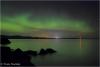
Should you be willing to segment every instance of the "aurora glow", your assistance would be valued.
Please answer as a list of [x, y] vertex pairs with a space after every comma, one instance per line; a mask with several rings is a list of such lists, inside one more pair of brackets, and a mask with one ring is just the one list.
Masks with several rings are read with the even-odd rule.
[[1, 29], [4, 30], [14, 32], [22, 32], [27, 31], [27, 28], [30, 29], [36, 30], [45, 29], [59, 30], [63, 30], [68, 31], [66, 30], [70, 31], [83, 32], [92, 32], [93, 31], [91, 27], [89, 27], [88, 23], [87, 25], [85, 21], [74, 20], [72, 19], [73, 20], [69, 19], [65, 19], [57, 17], [53, 18], [52, 17], [38, 18], [35, 20], [30, 20], [30, 13], [29, 15], [25, 15], [24, 14], [20, 15], [16, 16], [16, 15], [13, 17], [9, 17], [3, 18], [2, 22], [1, 20], [2, 26], [0, 29], [1, 31]]
[[[51, 55], [43, 56], [32, 57], [31, 62], [37, 66], [95, 66], [99, 65], [98, 61], [99, 55], [98, 57], [99, 47], [99, 38], [98, 40], [99, 32], [99, 15], [99, 3], [95, 1], [64, 1], [60, 0], [58, 1], [2, 1], [1, 6], [1, 17], [0, 26], [1, 24], [0, 30], [2, 35], [15, 36], [30, 36], [34, 38], [32, 39], [22, 39], [18, 38], [18, 39], [9, 38], [9, 39], [11, 42], [11, 44], [7, 46], [14, 50], [19, 49], [20, 49], [23, 51], [31, 50], [33, 51], [37, 51], [38, 54], [42, 48], [44, 49], [51, 48], [57, 51], [57, 53]], [[33, 37], [46, 37], [48, 38], [40, 39], [36, 39]]]
[[[41, 2], [23, 3], [16, 2], [16, 4], [15, 4], [12, 2], [3, 2], [2, 5], [2, 11], [1, 24], [0, 31], [2, 31], [2, 34], [20, 35], [35, 36], [56, 37], [66, 37], [76, 35], [76, 36], [80, 34], [81, 33], [86, 34], [86, 35], [91, 33], [95, 34], [97, 31], [97, 24], [99, 23], [96, 23], [95, 19], [93, 19], [91, 18], [96, 17], [95, 11], [92, 13], [88, 12], [91, 10], [95, 10], [95, 8], [91, 8], [91, 4], [91, 2], [89, 7], [79, 4], [76, 5], [78, 6], [74, 6], [75, 4], [70, 2], [63, 4], [63, 2], [59, 3], [60, 2], [56, 3], [56, 1], [52, 6], [52, 2], [43, 3]], [[70, 4], [70, 5], [67, 4], [71, 3]], [[84, 4], [86, 4], [85, 2]], [[94, 23], [95, 21], [95, 25]], [[58, 35], [59, 32], [59, 36]], [[88, 9], [89, 8], [91, 9]], [[85, 10], [87, 11], [84, 11]]]

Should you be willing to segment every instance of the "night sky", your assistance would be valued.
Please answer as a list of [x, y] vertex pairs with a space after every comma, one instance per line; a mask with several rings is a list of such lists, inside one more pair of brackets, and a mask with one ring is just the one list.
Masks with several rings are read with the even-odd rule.
[[[2, 1], [1, 4], [1, 22], [1, 26], [0, 30], [3, 32], [0, 34], [11, 35], [17, 35], [30, 36], [35, 37], [33, 36], [46, 37], [57, 37], [55, 38], [64, 37], [79, 37], [79, 34], [82, 33], [83, 33], [84, 37], [86, 36], [87, 37], [98, 37], [98, 29], [99, 25], [98, 18], [99, 20], [98, 13], [98, 2], [94, 1], [74, 1], [52, 1], [48, 2], [44, 1], [15, 1]], [[91, 35], [92, 33], [92, 36]]]

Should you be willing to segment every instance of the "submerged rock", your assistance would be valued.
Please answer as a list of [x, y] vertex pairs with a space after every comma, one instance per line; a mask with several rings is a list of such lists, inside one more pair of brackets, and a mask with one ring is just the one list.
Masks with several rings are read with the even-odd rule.
[[47, 50], [42, 49], [40, 50], [39, 55], [45, 55], [55, 53], [56, 51], [50, 48], [46, 49]]
[[47, 51], [45, 52], [49, 53], [53, 53], [57, 52], [53, 49], [49, 48], [45, 50]]

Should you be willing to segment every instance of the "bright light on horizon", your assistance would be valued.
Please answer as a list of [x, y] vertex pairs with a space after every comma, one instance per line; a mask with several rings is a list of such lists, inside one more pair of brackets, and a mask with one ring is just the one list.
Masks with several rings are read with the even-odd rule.
[[59, 36], [55, 36], [56, 39], [61, 38]]

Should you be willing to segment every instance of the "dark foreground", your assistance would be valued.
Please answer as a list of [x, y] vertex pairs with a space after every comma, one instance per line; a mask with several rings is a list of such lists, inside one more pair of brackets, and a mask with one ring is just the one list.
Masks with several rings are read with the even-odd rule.
[[55, 53], [56, 51], [50, 48], [46, 49], [47, 50], [41, 49], [39, 53], [36, 52], [38, 51], [27, 50], [29, 51], [22, 51], [22, 50], [18, 48], [19, 49], [14, 50], [6, 46], [7, 45], [11, 43], [8, 39], [3, 37], [2, 39], [1, 37], [1, 43], [0, 41], [1, 45], [1, 48], [0, 46], [1, 52], [1, 65], [4, 66], [36, 66], [34, 64], [29, 61], [31, 61], [31, 57], [34, 56], [34, 57], [38, 55], [44, 56], [45, 55]]

